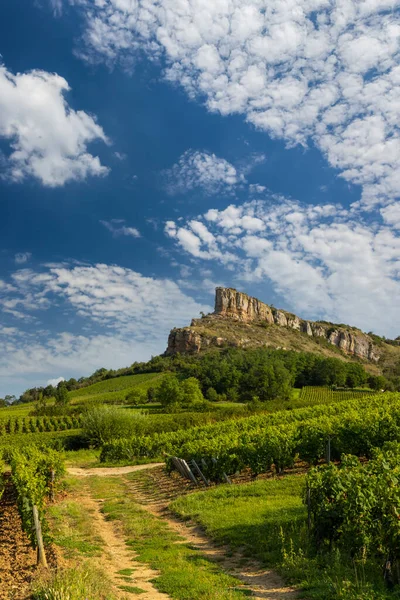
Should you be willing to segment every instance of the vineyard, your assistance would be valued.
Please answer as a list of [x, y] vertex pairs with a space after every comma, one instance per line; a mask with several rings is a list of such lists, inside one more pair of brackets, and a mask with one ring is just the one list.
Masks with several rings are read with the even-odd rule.
[[70, 399], [83, 399], [86, 397], [96, 396], [100, 399], [113, 397], [106, 394], [113, 394], [117, 397], [117, 393], [122, 391], [125, 392], [125, 396], [128, 391], [139, 388], [145, 391], [150, 387], [158, 384], [165, 375], [158, 373], [149, 373], [145, 374], [141, 374], [128, 376], [124, 376], [105, 380], [83, 388], [69, 392]]
[[[325, 457], [328, 439], [332, 458], [337, 459], [345, 452], [369, 458], [374, 447], [380, 447], [387, 441], [400, 439], [400, 398], [398, 394], [383, 394], [370, 397], [296, 410], [279, 412], [269, 415], [263, 415], [170, 433], [115, 440], [103, 446], [101, 461], [131, 460], [136, 457], [157, 457], [163, 454], [194, 460], [203, 465], [204, 474], [211, 480], [222, 480], [224, 474], [231, 474], [249, 467], [254, 475], [269, 471], [273, 465], [277, 473], [293, 465], [297, 458], [313, 465]], [[166, 462], [171, 466], [170, 459]]]
[[347, 400], [359, 399], [366, 396], [370, 396], [377, 393], [371, 390], [340, 390], [331, 388], [314, 386], [306, 386], [302, 388], [299, 399], [310, 405], [327, 402], [339, 402]]
[[53, 416], [14, 418], [4, 419], [0, 420], [0, 437], [10, 434], [51, 432], [55, 432], [73, 429], [78, 429], [81, 427], [82, 415], [74, 415], [72, 416], [67, 416], [57, 417]]

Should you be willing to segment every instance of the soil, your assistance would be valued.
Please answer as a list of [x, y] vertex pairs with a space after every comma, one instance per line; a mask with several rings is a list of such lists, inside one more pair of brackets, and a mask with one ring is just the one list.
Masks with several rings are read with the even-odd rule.
[[97, 476], [124, 475], [123, 474], [144, 470], [156, 467], [164, 466], [164, 463], [151, 463], [149, 464], [137, 465], [133, 466], [115, 467], [107, 468], [109, 467], [89, 468], [77, 468], [71, 467], [67, 468], [68, 474], [79, 477], [84, 477], [96, 475]]
[[145, 591], [139, 596], [143, 600], [168, 600], [169, 596], [156, 590], [151, 581], [159, 574], [142, 563], [135, 561], [134, 555], [133, 551], [127, 548], [122, 532], [118, 526], [118, 522], [106, 520], [105, 516], [101, 511], [101, 500], [95, 501], [88, 492], [86, 495], [79, 495], [79, 501], [80, 505], [85, 507], [90, 515], [92, 525], [95, 533], [104, 540], [105, 551], [101, 556], [96, 558], [96, 563], [110, 578], [113, 583], [115, 596], [121, 600], [126, 598], [126, 592], [120, 590], [119, 586], [126, 584], [122, 577], [118, 572], [124, 569], [133, 569], [132, 582], [128, 584], [135, 586]]
[[[129, 482], [129, 487], [134, 495], [137, 502], [152, 514], [161, 518], [168, 523], [169, 527], [179, 534], [184, 541], [218, 564], [226, 572], [240, 580], [243, 584], [243, 588], [252, 592], [252, 597], [261, 600], [293, 600], [298, 597], [297, 591], [293, 588], [286, 586], [280, 576], [274, 571], [265, 569], [253, 559], [246, 557], [239, 551], [234, 552], [228, 547], [214, 544], [205, 534], [204, 530], [199, 526], [189, 522], [184, 522], [170, 512], [165, 497], [169, 500], [177, 496], [177, 489], [180, 484], [180, 477], [173, 473], [172, 479], [161, 474], [159, 468], [150, 475], [157, 474], [154, 479], [159, 485], [159, 494], [150, 495], [144, 491], [139, 480]], [[190, 491], [186, 486], [186, 492]]]
[[31, 597], [30, 592], [30, 583], [36, 571], [36, 551], [32, 549], [28, 538], [22, 529], [21, 519], [17, 508], [15, 491], [8, 476], [6, 478], [6, 486], [0, 504], [0, 546], [1, 550], [0, 559], [0, 600], [27, 600]]
[[[230, 548], [216, 545], [208, 538], [199, 526], [181, 521], [169, 511], [168, 504], [171, 500], [185, 493], [196, 491], [196, 487], [183, 479], [175, 471], [168, 477], [163, 464], [152, 464], [131, 467], [113, 468], [84, 470], [84, 477], [89, 470], [91, 475], [122, 475], [136, 471], [147, 470], [151, 483], [149, 487], [141, 478], [125, 480], [136, 500], [145, 510], [167, 522], [168, 526], [179, 534], [182, 539], [176, 543], [188, 543], [210, 559], [219, 564], [223, 570], [241, 581], [244, 589], [252, 592], [252, 597], [258, 600], [293, 600], [299, 597], [296, 590], [285, 585], [281, 577], [272, 570], [266, 570], [262, 566], [239, 551], [233, 552]], [[96, 505], [96, 527], [108, 546], [110, 553], [110, 563], [107, 569], [108, 573], [114, 573], [123, 568], [135, 568], [134, 576], [136, 585], [146, 590], [148, 595], [141, 595], [142, 600], [164, 598], [169, 598], [165, 594], [161, 594], [155, 590], [149, 580], [155, 577], [156, 573], [141, 565], [134, 565], [131, 553], [127, 551], [122, 532], [117, 527], [116, 522], [107, 522], [98, 507], [98, 502], [88, 497], [83, 501], [92, 503], [92, 510]], [[148, 591], [145, 585], [150, 585], [153, 589]], [[126, 559], [130, 564], [125, 566]]]

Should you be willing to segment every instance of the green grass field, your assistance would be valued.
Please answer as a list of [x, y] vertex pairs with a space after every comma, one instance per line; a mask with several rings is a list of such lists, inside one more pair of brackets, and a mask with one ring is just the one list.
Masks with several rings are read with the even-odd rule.
[[303, 503], [304, 489], [304, 475], [287, 475], [283, 477], [239, 485], [225, 485], [181, 497], [170, 504], [170, 509], [181, 518], [193, 521], [201, 525], [209, 536], [217, 542], [226, 544], [231, 547], [242, 549], [247, 556], [255, 558], [263, 564], [280, 572], [289, 583], [298, 585], [301, 589], [300, 597], [315, 600], [387, 600], [397, 598], [384, 585], [379, 573], [370, 569], [368, 564], [352, 564], [351, 558], [329, 553], [316, 555], [309, 541], [307, 527], [307, 512]]

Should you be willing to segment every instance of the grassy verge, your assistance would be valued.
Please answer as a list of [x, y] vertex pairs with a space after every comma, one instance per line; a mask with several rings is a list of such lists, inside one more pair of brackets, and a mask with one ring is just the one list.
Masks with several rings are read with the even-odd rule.
[[78, 499], [84, 483], [74, 478], [68, 478], [65, 483], [70, 495], [47, 507], [47, 513], [51, 538], [54, 544], [59, 548], [63, 558], [61, 567], [55, 571], [39, 572], [32, 585], [32, 600], [116, 600], [111, 581], [108, 576], [99, 565], [99, 558], [105, 550], [103, 540], [94, 532], [90, 517], [90, 512]]
[[60, 569], [55, 572], [45, 573], [41, 573], [36, 579], [33, 584], [32, 591], [32, 600], [117, 600], [111, 590], [109, 581], [105, 575], [101, 570], [86, 562], [86, 563], [74, 566], [74, 568], [66, 568]]
[[148, 513], [136, 503], [122, 478], [101, 478], [91, 477], [88, 482], [94, 497], [105, 499], [102, 509], [109, 519], [115, 519], [121, 522], [128, 545], [138, 554], [137, 560], [146, 563], [161, 574], [152, 582], [160, 591], [169, 594], [171, 598], [178, 600], [192, 600], [201, 598], [205, 600], [240, 600], [248, 597], [247, 590], [237, 589], [241, 582], [227, 574], [215, 563], [207, 559], [197, 550], [182, 542], [182, 538], [172, 531], [162, 519]]
[[234, 548], [241, 548], [245, 554], [256, 558], [267, 566], [277, 569], [287, 581], [300, 587], [304, 598], [316, 600], [380, 600], [399, 598], [396, 594], [391, 593], [383, 586], [380, 573], [376, 573], [369, 564], [354, 564], [350, 559], [334, 552], [317, 556], [309, 542], [306, 523], [307, 517], [302, 501], [304, 475], [289, 475], [282, 478], [259, 481], [238, 486], [219, 486], [213, 489], [181, 497], [173, 502], [169, 507], [180, 517], [193, 520], [203, 526], [209, 536], [218, 542], [224, 542]]
[[[48, 514], [52, 539], [56, 545], [63, 549], [63, 554], [66, 559], [99, 556], [103, 550], [103, 540], [97, 536], [93, 531], [90, 520], [90, 513], [79, 501], [79, 499], [74, 500], [67, 498], [66, 499], [48, 507]], [[81, 484], [70, 479], [69, 484], [69, 491], [75, 487], [79, 488]]]

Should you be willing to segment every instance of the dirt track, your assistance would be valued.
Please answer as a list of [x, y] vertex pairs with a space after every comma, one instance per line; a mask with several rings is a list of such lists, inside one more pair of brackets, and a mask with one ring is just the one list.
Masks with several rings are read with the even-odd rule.
[[[181, 539], [178, 543], [185, 542], [196, 548], [199, 552], [223, 567], [224, 571], [235, 577], [241, 581], [244, 589], [252, 592], [252, 597], [256, 600], [294, 600], [299, 597], [297, 591], [293, 588], [284, 585], [282, 578], [274, 571], [264, 569], [254, 561], [245, 559], [244, 555], [238, 551], [233, 553], [230, 549], [215, 545], [205, 534], [200, 527], [186, 524], [169, 512], [167, 497], [171, 500], [176, 493], [176, 487], [185, 483], [177, 476], [175, 483], [165, 474], [165, 470], [157, 469], [154, 473], [154, 479], [160, 490], [164, 488], [160, 497], [158, 493], [153, 496], [143, 489], [139, 481], [125, 480], [136, 501], [145, 509], [155, 516], [167, 522], [168, 526], [180, 535]], [[67, 469], [70, 474], [84, 477], [90, 475], [104, 476], [125, 474], [165, 466], [162, 463], [136, 466], [96, 469]], [[114, 525], [112, 536], [113, 543], [109, 547], [112, 563], [116, 564], [120, 550], [125, 544], [122, 534]], [[154, 590], [144, 587], [149, 583], [146, 568], [142, 564], [143, 576], [143, 583], [138, 583], [147, 593], [144, 599], [168, 598], [169, 597]], [[108, 534], [100, 532], [106, 542]], [[171, 485], [173, 490], [171, 495], [167, 490]], [[110, 523], [104, 520], [105, 527], [110, 527]], [[100, 513], [99, 518], [105, 519]]]
[[164, 466], [164, 463], [151, 463], [147, 464], [131, 466], [118, 467], [90, 468], [77, 468], [71, 467], [67, 469], [68, 474], [79, 477], [96, 476], [103, 476], [122, 475], [133, 472], [144, 470], [161, 466]]

